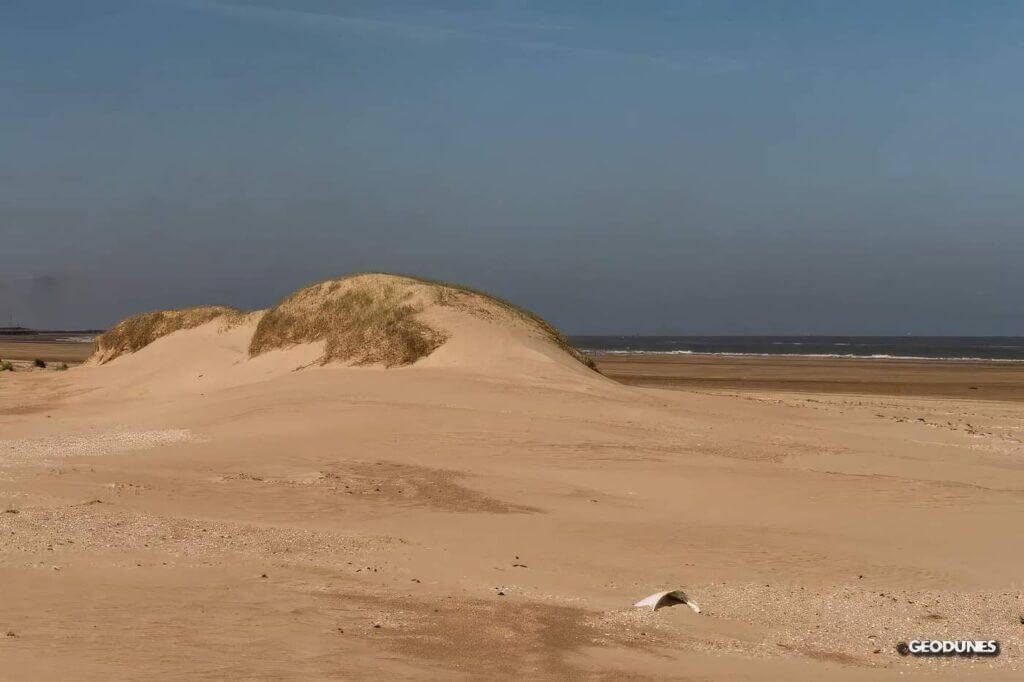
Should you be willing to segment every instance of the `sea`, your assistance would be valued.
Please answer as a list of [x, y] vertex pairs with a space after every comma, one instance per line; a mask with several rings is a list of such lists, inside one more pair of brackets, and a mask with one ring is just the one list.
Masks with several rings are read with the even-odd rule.
[[942, 337], [920, 336], [634, 336], [630, 335], [590, 336], [583, 335], [569, 337], [577, 347], [592, 353], [621, 354], [699, 354], [729, 356], [780, 356], [844, 358], [981, 360], [1024, 361], [1024, 337]]

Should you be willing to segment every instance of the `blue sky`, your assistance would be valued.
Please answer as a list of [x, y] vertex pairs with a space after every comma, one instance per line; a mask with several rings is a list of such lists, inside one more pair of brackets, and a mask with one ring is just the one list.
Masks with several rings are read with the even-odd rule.
[[308, 281], [356, 270], [398, 270], [485, 287], [536, 310], [572, 333], [709, 333], [1024, 334], [1020, 271], [1024, 253], [1024, 87], [1024, 6], [1010, 2], [394, 2], [173, 0], [7, 1], [0, 10], [0, 314], [39, 326], [102, 326], [142, 309], [216, 301], [259, 308]]

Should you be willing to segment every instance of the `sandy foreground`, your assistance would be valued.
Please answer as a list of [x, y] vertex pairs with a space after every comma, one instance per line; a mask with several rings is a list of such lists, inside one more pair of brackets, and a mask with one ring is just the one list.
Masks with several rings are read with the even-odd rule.
[[[405, 678], [962, 679], [1019, 679], [1024, 662], [1024, 410], [1019, 402], [973, 398], [786, 391], [683, 385], [672, 390], [630, 386], [524, 351], [502, 369], [426, 361], [401, 369], [313, 367], [288, 350], [246, 361], [242, 334], [209, 328], [178, 332], [110, 365], [0, 375], [0, 678]], [[895, 643], [915, 638], [998, 639], [1003, 653], [997, 658], [917, 659], [896, 654]], [[699, 615], [682, 606], [642, 613], [630, 604], [654, 591], [682, 587], [704, 611]]]

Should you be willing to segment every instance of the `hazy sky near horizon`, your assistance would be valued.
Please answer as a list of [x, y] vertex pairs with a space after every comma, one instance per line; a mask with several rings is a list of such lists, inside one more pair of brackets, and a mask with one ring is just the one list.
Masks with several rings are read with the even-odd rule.
[[4, 0], [0, 10], [0, 326], [13, 314], [22, 324], [45, 327], [101, 327], [138, 310], [213, 302], [260, 308], [310, 280], [361, 270], [401, 271], [473, 284], [534, 309], [570, 333], [771, 333], [1024, 335], [1024, 4], [1016, 2], [574, 1], [409, 2], [293, 0]]

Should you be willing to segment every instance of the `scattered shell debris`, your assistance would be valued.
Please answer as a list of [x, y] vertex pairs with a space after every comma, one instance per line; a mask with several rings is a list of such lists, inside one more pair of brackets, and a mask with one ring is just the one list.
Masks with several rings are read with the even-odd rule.
[[17, 461], [26, 461], [53, 458], [80, 456], [101, 456], [120, 452], [150, 449], [175, 443], [195, 440], [193, 433], [187, 429], [170, 429], [164, 430], [111, 432], [88, 435], [75, 435], [44, 438], [0, 440], [0, 460]]

